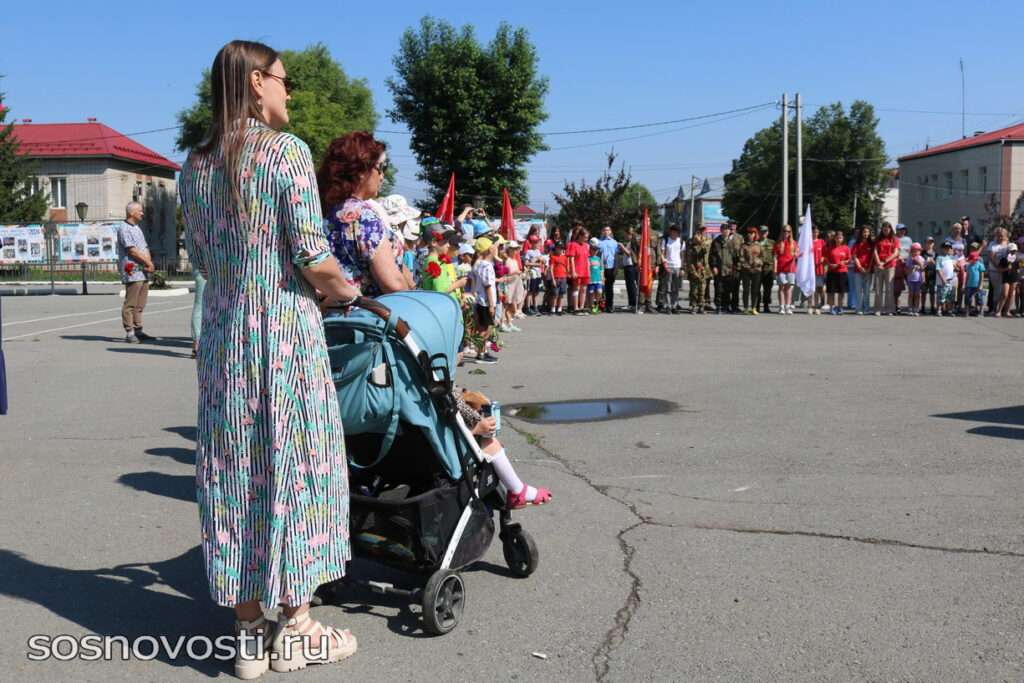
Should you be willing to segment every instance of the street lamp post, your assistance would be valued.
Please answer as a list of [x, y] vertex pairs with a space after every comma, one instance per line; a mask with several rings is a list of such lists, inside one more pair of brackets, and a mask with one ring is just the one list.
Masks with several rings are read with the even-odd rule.
[[[87, 213], [89, 208], [88, 204], [83, 201], [76, 204], [75, 207], [79, 220], [83, 222], [86, 220]], [[82, 295], [88, 295], [86, 276], [86, 264], [83, 260], [80, 265], [81, 269], [82, 283]]]

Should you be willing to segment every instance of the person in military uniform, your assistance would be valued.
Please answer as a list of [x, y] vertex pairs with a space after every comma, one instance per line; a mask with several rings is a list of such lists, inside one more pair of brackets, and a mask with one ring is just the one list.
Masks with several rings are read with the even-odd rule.
[[705, 310], [705, 294], [706, 284], [710, 274], [709, 260], [710, 243], [705, 234], [705, 229], [704, 225], [697, 225], [696, 233], [689, 241], [686, 251], [686, 269], [690, 292], [690, 314], [703, 314]]
[[762, 264], [761, 284], [762, 290], [761, 301], [762, 311], [765, 313], [771, 313], [771, 296], [773, 285], [775, 278], [774, 241], [770, 238], [768, 225], [762, 225], [760, 228], [760, 240]]
[[758, 229], [752, 226], [747, 229], [744, 241], [740, 248], [739, 265], [739, 273], [742, 286], [742, 307], [745, 314], [758, 315], [760, 306], [761, 290], [762, 258], [761, 247], [758, 237]]
[[[712, 243], [712, 255], [717, 251], [717, 269], [716, 294], [719, 312], [739, 313], [739, 260], [742, 241], [735, 233], [735, 223], [730, 223], [722, 225], [722, 234]], [[718, 248], [714, 249], [717, 242]], [[714, 273], [714, 264], [712, 268]]]
[[722, 265], [722, 249], [729, 232], [729, 224], [721, 224], [719, 235], [712, 240], [709, 249], [709, 253], [708, 260], [710, 272], [714, 285], [714, 306], [717, 314], [722, 312], [723, 290]]

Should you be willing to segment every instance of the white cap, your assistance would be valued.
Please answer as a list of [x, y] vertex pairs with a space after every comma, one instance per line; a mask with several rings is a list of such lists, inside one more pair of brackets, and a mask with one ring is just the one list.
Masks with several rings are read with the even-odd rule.
[[410, 219], [406, 221], [402, 230], [402, 235], [404, 240], [412, 242], [416, 242], [420, 239], [421, 233], [420, 224], [418, 219]]
[[514, 249], [519, 248], [519, 244], [516, 240], [512, 240], [507, 242], [505, 246], [506, 246], [507, 249]]
[[392, 225], [396, 226], [412, 219], [419, 218], [422, 212], [410, 206], [404, 196], [398, 194], [394, 194], [383, 198], [380, 203], [387, 213]]

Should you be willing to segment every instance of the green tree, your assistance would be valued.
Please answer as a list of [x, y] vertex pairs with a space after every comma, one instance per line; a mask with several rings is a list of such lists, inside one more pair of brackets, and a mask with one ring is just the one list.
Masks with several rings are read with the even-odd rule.
[[[290, 121], [285, 130], [296, 135], [309, 145], [315, 162], [319, 163], [330, 141], [339, 136], [354, 130], [374, 130], [378, 120], [373, 103], [372, 94], [364, 79], [353, 79], [347, 76], [340, 64], [334, 60], [326, 46], [318, 43], [299, 51], [282, 50], [280, 56], [290, 78], [295, 84], [288, 107]], [[184, 151], [190, 150], [201, 142], [209, 129], [212, 117], [210, 75], [205, 69], [196, 90], [196, 102], [189, 108], [178, 113], [178, 118], [181, 128], [176, 143], [178, 149]]]
[[[887, 179], [885, 146], [877, 131], [878, 120], [871, 105], [862, 101], [854, 101], [847, 112], [839, 102], [821, 108], [803, 125], [804, 174], [804, 200], [811, 205], [815, 223], [825, 228], [851, 229], [853, 225], [876, 222]], [[765, 224], [775, 227], [781, 225], [781, 123], [775, 122], [748, 139], [739, 158], [734, 160], [731, 171], [725, 175], [724, 212], [742, 225]], [[795, 125], [790, 128], [790, 185], [789, 208], [790, 222], [796, 225], [805, 208], [795, 206]], [[852, 213], [855, 194], [857, 198], [857, 214]]]
[[611, 226], [616, 236], [621, 238], [628, 227], [639, 225], [644, 207], [649, 208], [653, 226], [658, 204], [649, 190], [641, 184], [632, 182], [631, 175], [622, 163], [615, 171], [617, 156], [613, 153], [608, 153], [606, 169], [592, 185], [583, 180], [565, 182], [562, 193], [554, 196], [561, 209], [555, 220], [564, 230], [579, 221], [593, 233], [606, 225]]
[[439, 202], [454, 171], [460, 198], [481, 197], [492, 212], [500, 211], [501, 188], [507, 188], [514, 203], [525, 202], [528, 196], [526, 164], [536, 152], [546, 149], [537, 128], [547, 117], [542, 103], [548, 90], [548, 79], [538, 76], [536, 50], [530, 42], [526, 30], [502, 23], [486, 48], [479, 45], [471, 25], [458, 30], [446, 22], [424, 16], [418, 30], [408, 29], [404, 34], [394, 61], [397, 76], [386, 83], [394, 97], [394, 108], [388, 112], [393, 121], [404, 123], [411, 131], [411, 146], [420, 167], [418, 178], [428, 184], [433, 202]]
[[0, 223], [29, 223], [41, 221], [46, 213], [47, 201], [45, 194], [33, 191], [33, 181], [36, 165], [33, 161], [19, 153], [19, 145], [13, 134], [13, 124], [5, 124], [8, 109], [2, 104], [3, 97], [0, 93]]

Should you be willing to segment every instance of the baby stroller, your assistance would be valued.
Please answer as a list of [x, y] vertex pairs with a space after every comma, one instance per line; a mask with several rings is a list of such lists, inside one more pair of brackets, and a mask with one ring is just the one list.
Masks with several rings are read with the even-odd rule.
[[[414, 291], [361, 300], [347, 316], [326, 317], [324, 322], [333, 378], [343, 416], [350, 482], [350, 532], [354, 553], [427, 578], [424, 587], [406, 590], [384, 582], [366, 582], [377, 593], [399, 595], [421, 604], [424, 630], [439, 636], [457, 627], [465, 605], [465, 586], [459, 570], [483, 558], [494, 536], [494, 511], [498, 512], [505, 561], [513, 575], [526, 578], [537, 568], [538, 552], [532, 537], [513, 521], [498, 480], [456, 408], [451, 390], [464, 329], [460, 307], [450, 296], [434, 292]], [[339, 585], [327, 584], [318, 591], [320, 601], [332, 602]]]

